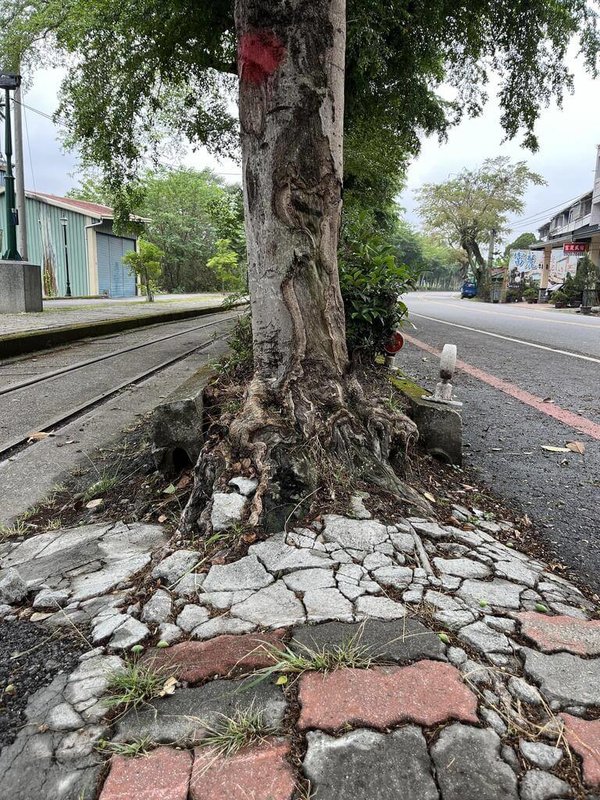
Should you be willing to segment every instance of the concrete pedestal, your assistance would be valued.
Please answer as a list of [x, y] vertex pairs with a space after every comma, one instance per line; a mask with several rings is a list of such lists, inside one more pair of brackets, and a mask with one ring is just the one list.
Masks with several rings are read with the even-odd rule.
[[42, 301], [42, 284], [41, 267], [24, 261], [6, 261], [0, 260], [0, 313], [42, 312], [43, 308]]

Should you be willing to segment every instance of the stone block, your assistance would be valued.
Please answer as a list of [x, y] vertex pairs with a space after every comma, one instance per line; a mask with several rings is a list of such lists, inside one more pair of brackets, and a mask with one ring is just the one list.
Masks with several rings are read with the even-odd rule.
[[29, 312], [38, 313], [43, 311], [41, 270], [40, 266], [21, 261], [0, 261], [0, 313], [18, 313]]
[[179, 471], [183, 466], [196, 464], [203, 441], [202, 421], [203, 417], [203, 390], [211, 374], [205, 365], [164, 400], [153, 412], [151, 424], [152, 438], [152, 453], [157, 469], [166, 474]]
[[461, 465], [462, 461], [462, 419], [459, 413], [454, 409], [445, 405], [431, 402], [423, 399], [423, 395], [429, 394], [425, 389], [404, 378], [390, 377], [391, 384], [409, 401], [409, 415], [417, 426], [419, 433], [419, 440], [428, 453], [439, 458], [447, 463]]

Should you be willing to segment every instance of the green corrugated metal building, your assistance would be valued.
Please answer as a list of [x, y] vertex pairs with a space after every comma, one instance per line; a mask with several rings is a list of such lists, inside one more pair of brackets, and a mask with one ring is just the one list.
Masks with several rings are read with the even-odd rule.
[[[136, 292], [136, 279], [123, 263], [122, 258], [127, 251], [135, 249], [136, 243], [135, 238], [115, 235], [113, 229], [113, 210], [107, 206], [44, 193], [26, 191], [28, 262], [40, 265], [43, 270], [44, 293], [48, 296], [64, 296], [66, 291], [66, 256], [68, 260], [71, 294], [75, 296], [104, 295], [114, 297], [134, 296]], [[0, 233], [4, 242], [5, 206], [4, 189], [0, 185]], [[64, 238], [66, 229], [66, 253]]]

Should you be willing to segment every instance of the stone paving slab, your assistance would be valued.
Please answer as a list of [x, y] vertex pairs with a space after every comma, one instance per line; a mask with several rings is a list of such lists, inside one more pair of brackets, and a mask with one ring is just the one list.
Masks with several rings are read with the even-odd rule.
[[583, 759], [583, 775], [585, 783], [594, 788], [600, 788], [600, 719], [590, 720], [584, 720], [570, 714], [562, 713], [561, 718], [565, 724], [565, 734], [568, 745]]
[[167, 649], [151, 649], [142, 659], [143, 663], [151, 665], [153, 669], [162, 670], [166, 674], [175, 676], [180, 680], [192, 685], [197, 684], [213, 676], [228, 676], [232, 670], [245, 672], [273, 665], [273, 659], [269, 654], [269, 648], [282, 646], [283, 630], [263, 634], [234, 636], [230, 635], [219, 636], [204, 642], [187, 641], [175, 645]]
[[369, 730], [360, 729], [335, 738], [321, 732], [309, 732], [307, 736], [308, 748], [303, 764], [303, 769], [318, 800], [401, 800], [438, 800], [439, 795], [433, 777], [425, 740], [419, 728], [408, 726], [386, 735]]
[[[207, 573], [193, 573], [201, 556], [194, 550], [177, 550], [159, 562], [165, 544], [161, 528], [143, 525], [101, 525], [42, 534], [20, 543], [0, 545], [3, 568], [1, 617], [27, 616], [39, 608], [49, 628], [91, 623], [89, 637], [98, 647], [82, 656], [76, 670], [32, 697], [27, 707], [28, 724], [0, 757], [1, 788], [14, 800], [48, 797], [59, 800], [98, 800], [101, 755], [95, 749], [100, 738], [133, 743], [146, 736], [156, 748], [167, 744], [194, 761], [195, 800], [214, 797], [267, 800], [268, 776], [252, 782], [262, 768], [281, 777], [283, 797], [307, 791], [307, 779], [319, 786], [316, 799], [339, 798], [436, 797], [440, 800], [545, 800], [567, 796], [563, 779], [568, 745], [576, 756], [567, 773], [587, 782], [586, 800], [598, 800], [600, 773], [597, 742], [600, 737], [600, 663], [596, 609], [575, 587], [535, 560], [493, 539], [498, 530], [513, 531], [509, 522], [454, 526], [415, 517], [388, 525], [361, 514], [361, 520], [328, 514], [308, 527], [275, 535], [250, 547], [248, 555], [230, 563], [213, 565]], [[243, 709], [264, 711], [267, 725], [296, 721], [296, 709], [289, 703], [298, 688], [300, 704], [296, 749], [284, 756], [285, 740], [264, 756], [260, 744], [226, 759], [196, 746], [211, 728]], [[148, 650], [141, 660], [178, 677], [173, 695], [152, 701], [111, 721], [104, 699], [110, 673], [122, 669], [135, 641]], [[343, 649], [352, 635], [374, 661], [370, 668], [287, 676], [276, 686], [277, 675], [255, 674], [272, 663], [260, 642], [282, 643], [292, 651]], [[527, 740], [526, 732], [546, 723], [544, 741]], [[307, 746], [303, 770], [296, 759]], [[149, 781], [133, 797], [153, 789]], [[152, 647], [162, 638], [172, 646]], [[562, 715], [566, 738], [560, 739]]]
[[361, 726], [383, 729], [406, 721], [428, 726], [454, 719], [477, 723], [477, 698], [464, 683], [458, 670], [449, 664], [424, 660], [407, 667], [375, 667], [367, 670], [343, 669], [327, 674], [307, 673], [300, 680], [299, 698], [301, 710], [298, 726], [301, 730], [312, 729], [335, 731], [346, 725]]
[[291, 800], [296, 786], [295, 777], [290, 764], [287, 760], [290, 745], [285, 741], [263, 741], [229, 757], [225, 757], [208, 748], [196, 748], [194, 756], [194, 763], [190, 787], [190, 800], [261, 800]]
[[314, 651], [320, 651], [337, 646], [342, 647], [352, 641], [357, 648], [364, 649], [366, 656], [380, 662], [408, 663], [422, 659], [436, 659], [445, 660], [445, 646], [437, 635], [413, 618], [405, 618], [398, 621], [384, 621], [369, 619], [361, 623], [348, 624], [335, 622], [312, 626], [298, 626], [292, 629], [290, 648], [297, 653], [306, 652], [307, 648]]
[[115, 741], [129, 742], [148, 737], [152, 742], [182, 745], [196, 743], [206, 736], [209, 728], [216, 728], [225, 717], [230, 718], [238, 711], [243, 712], [251, 708], [256, 711], [262, 711], [265, 725], [275, 728], [281, 725], [286, 705], [281, 689], [265, 681], [252, 685], [250, 680], [217, 680], [198, 688], [180, 689], [170, 696], [150, 701], [138, 709], [133, 709], [117, 720]]
[[100, 795], [100, 800], [163, 800], [187, 800], [188, 788], [192, 766], [192, 758], [189, 752], [168, 747], [161, 747], [140, 758], [114, 756], [111, 760], [110, 771]]
[[565, 650], [578, 655], [591, 656], [600, 656], [600, 620], [582, 620], [567, 616], [550, 616], [538, 613], [530, 612], [516, 615], [521, 625], [521, 632], [529, 639], [533, 641], [542, 652], [551, 653]]
[[441, 789], [443, 800], [518, 800], [517, 781], [514, 771], [500, 756], [501, 741], [496, 732], [469, 727], [458, 723], [444, 729], [431, 749], [431, 754], [436, 770], [437, 782]]

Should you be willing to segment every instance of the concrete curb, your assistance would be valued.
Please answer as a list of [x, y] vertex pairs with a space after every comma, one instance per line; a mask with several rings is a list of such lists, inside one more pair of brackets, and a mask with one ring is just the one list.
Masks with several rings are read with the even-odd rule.
[[434, 404], [422, 399], [423, 395], [431, 395], [429, 391], [407, 378], [390, 375], [389, 379], [391, 383], [409, 402], [409, 415], [416, 425], [419, 431], [419, 440], [428, 453], [439, 458], [447, 463], [462, 465], [462, 418], [456, 410], [443, 404]]
[[88, 337], [95, 337], [132, 329], [224, 312], [246, 304], [240, 303], [227, 307], [222, 306], [166, 311], [150, 316], [118, 318], [58, 327], [36, 331], [29, 331], [0, 337], [0, 358], [7, 358], [50, 348]]

